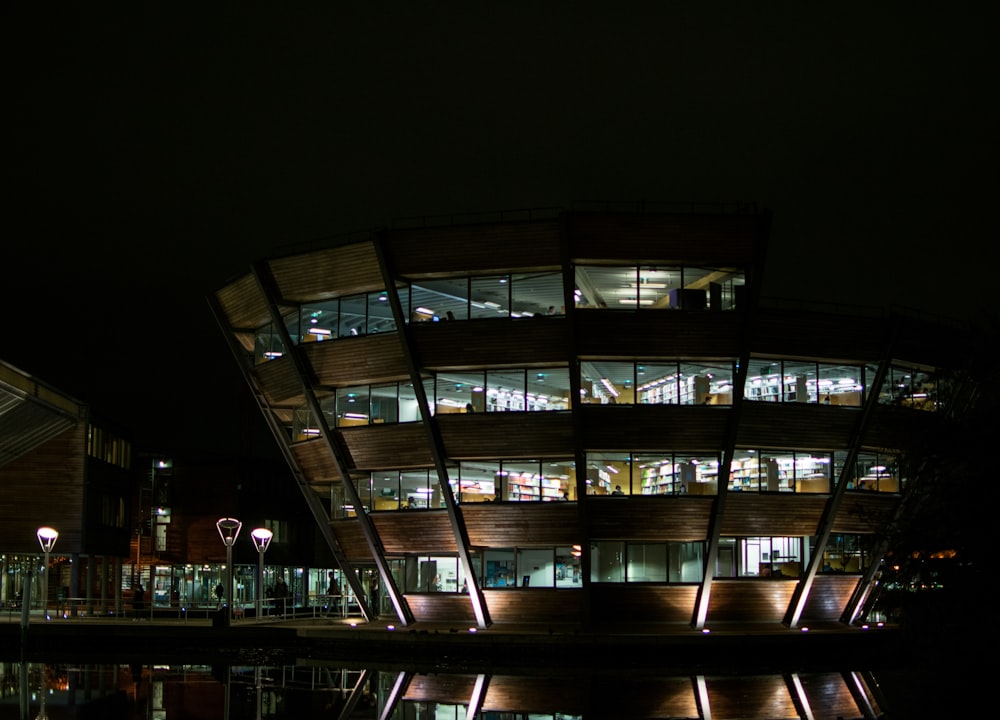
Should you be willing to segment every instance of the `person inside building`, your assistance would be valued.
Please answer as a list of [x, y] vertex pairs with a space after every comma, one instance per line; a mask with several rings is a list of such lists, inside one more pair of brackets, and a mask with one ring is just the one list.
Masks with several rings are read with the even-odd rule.
[[624, 494], [622, 490], [620, 485], [616, 485], [615, 488], [611, 494], [620, 496]]

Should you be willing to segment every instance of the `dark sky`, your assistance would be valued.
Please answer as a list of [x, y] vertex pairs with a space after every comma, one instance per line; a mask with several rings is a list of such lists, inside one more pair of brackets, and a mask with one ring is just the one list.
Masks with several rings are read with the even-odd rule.
[[785, 3], [536, 3], [526, 10], [479, 3], [319, 3], [309, 12], [270, 3], [201, 3], [196, 12], [142, 3], [114, 12], [78, 3], [75, 10], [14, 1], [3, 6], [5, 227], [1, 254], [3, 326], [0, 357], [122, 420], [140, 440], [165, 445], [207, 445], [206, 426], [220, 444], [236, 443], [240, 402], [249, 395], [207, 306], [206, 295], [283, 246], [382, 225], [407, 216], [568, 205], [588, 201], [750, 201], [775, 212], [765, 294], [874, 305], [894, 304], [953, 315], [974, 314], [987, 299], [997, 268], [996, 13], [986, 3], [843, 5], [801, 10]]

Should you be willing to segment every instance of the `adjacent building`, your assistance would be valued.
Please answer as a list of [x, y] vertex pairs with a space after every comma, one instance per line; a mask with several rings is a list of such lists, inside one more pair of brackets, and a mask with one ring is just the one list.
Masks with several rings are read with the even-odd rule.
[[368, 618], [465, 623], [485, 627], [497, 622], [690, 623], [695, 629], [730, 621], [851, 623], [870, 615], [888, 528], [920, 481], [919, 450], [961, 399], [962, 330], [945, 322], [882, 310], [768, 302], [760, 297], [771, 215], [744, 205], [618, 212], [601, 210], [548, 211], [410, 223], [341, 238], [255, 263], [208, 298], [219, 324], [346, 584]]

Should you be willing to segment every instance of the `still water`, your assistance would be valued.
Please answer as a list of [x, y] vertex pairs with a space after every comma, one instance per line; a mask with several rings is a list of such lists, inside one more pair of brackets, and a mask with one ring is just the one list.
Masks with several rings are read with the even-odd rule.
[[136, 720], [292, 718], [357, 718], [526, 720], [586, 718], [812, 719], [963, 717], [961, 697], [942, 689], [940, 676], [922, 678], [919, 673], [850, 671], [718, 674], [665, 674], [632, 670], [622, 675], [609, 670], [591, 673], [534, 672], [524, 675], [426, 668], [416, 671], [388, 668], [353, 667], [347, 663], [283, 658], [280, 664], [234, 665], [139, 661], [115, 664], [0, 663], [0, 719], [97, 718], [108, 720]]

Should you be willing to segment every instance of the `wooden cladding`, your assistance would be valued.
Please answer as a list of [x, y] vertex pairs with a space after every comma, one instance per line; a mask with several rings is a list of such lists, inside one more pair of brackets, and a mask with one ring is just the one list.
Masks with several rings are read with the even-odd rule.
[[586, 499], [588, 524], [586, 538], [652, 542], [663, 541], [679, 542], [702, 541], [708, 536], [708, 528], [715, 497], [673, 496], [632, 496], [628, 497], [590, 497]]
[[469, 704], [476, 682], [476, 675], [461, 675], [450, 673], [435, 673], [433, 674], [415, 674], [409, 681], [403, 695], [403, 699], [409, 701], [429, 701], [452, 704]]
[[802, 621], [837, 621], [845, 610], [852, 595], [860, 580], [860, 575], [832, 574], [818, 574], [814, 578], [808, 599], [802, 614]]
[[313, 379], [316, 385], [334, 387], [410, 380], [401, 336], [394, 332], [340, 340], [309, 343], [300, 346], [313, 373]]
[[721, 524], [721, 536], [809, 536], [818, 533], [820, 520], [829, 496], [805, 494], [771, 494], [730, 492], [727, 496]]
[[505, 272], [513, 269], [558, 270], [561, 266], [558, 220], [545, 220], [534, 222], [433, 227], [388, 230], [385, 234], [386, 253], [393, 271], [399, 276], [409, 278], [424, 278], [436, 275]]
[[593, 260], [621, 260], [627, 258], [639, 263], [720, 265], [749, 264], [755, 261], [766, 226], [766, 218], [762, 215], [749, 215], [638, 213], [571, 212], [565, 215], [571, 257], [578, 262]]
[[413, 510], [370, 513], [370, 517], [387, 555], [446, 553], [456, 553], [458, 549], [452, 527], [446, 510]]
[[421, 366], [430, 370], [480, 368], [490, 366], [513, 366], [528, 367], [567, 366], [568, 322], [565, 317], [544, 317], [540, 320], [535, 318], [515, 318], [414, 324], [410, 327], [415, 356]]
[[440, 593], [424, 593], [422, 594], [408, 594], [404, 597], [416, 622], [431, 622], [456, 623], [456, 628], [465, 631], [477, 623], [472, 609], [470, 596], [466, 594]]
[[691, 622], [698, 589], [696, 585], [681, 585], [673, 586], [634, 584], [593, 584], [591, 588], [592, 600], [593, 623], [599, 628], [603, 621], [611, 625], [634, 622], [641, 623], [669, 622], [674, 623]]
[[845, 408], [803, 403], [780, 403], [757, 401], [746, 401], [742, 403], [737, 432], [736, 446], [742, 448], [779, 448], [789, 450], [847, 450], [861, 417], [860, 408]]
[[252, 371], [264, 393], [267, 402], [271, 405], [282, 405], [301, 406], [305, 404], [305, 386], [293, 362], [291, 357], [286, 356], [255, 366]]
[[538, 503], [476, 503], [460, 505], [471, 547], [525, 547], [581, 544], [582, 540], [579, 529], [578, 509], [575, 503], [559, 502]]
[[283, 301], [302, 303], [383, 290], [384, 284], [374, 245], [370, 240], [346, 244], [333, 248], [271, 260], [269, 264]]
[[455, 460], [478, 459], [498, 459], [518, 457], [541, 458], [565, 458], [573, 456], [573, 438], [572, 417], [570, 412], [509, 412], [474, 414], [439, 414], [436, 418], [440, 431], [446, 455]]
[[832, 529], [834, 533], [857, 534], [873, 534], [886, 526], [900, 501], [900, 497], [896, 495], [867, 491], [851, 491], [845, 493], [833, 522]]
[[412, 468], [429, 467], [433, 465], [433, 457], [427, 441], [426, 431], [422, 423], [404, 423], [395, 425], [377, 425], [343, 429], [335, 432], [349, 455], [348, 462], [352, 469], [365, 470]]
[[571, 622], [583, 617], [585, 592], [575, 589], [532, 588], [515, 590], [482, 590], [491, 619], [494, 623], [561, 623]]
[[330, 525], [338, 544], [349, 562], [364, 564], [371, 563], [374, 559], [364, 535], [360, 522], [357, 518], [350, 518], [331, 521]]
[[628, 348], [628, 358], [669, 358], [696, 357], [704, 359], [736, 359], [744, 344], [744, 314], [735, 312], [686, 311], [674, 310], [615, 310], [589, 309], [576, 311], [574, 317], [577, 355], [589, 358], [602, 358], [615, 357], [617, 348]]
[[712, 582], [709, 608], [707, 618], [708, 626], [713, 622], [754, 621], [780, 623], [788, 607], [797, 583], [792, 581], [773, 580], [765, 581], [753, 579], [739, 580], [723, 580], [717, 579]]
[[254, 274], [249, 274], [242, 277], [216, 292], [215, 297], [226, 317], [231, 328], [250, 329], [256, 329], [271, 322], [270, 313], [265, 297], [261, 292]]
[[605, 450], [649, 451], [666, 448], [679, 451], [720, 452], [724, 444], [726, 427], [731, 411], [728, 407], [663, 405], [584, 405], [579, 406], [581, 440], [584, 448], [599, 448]]
[[290, 450], [295, 457], [298, 467], [311, 484], [336, 482], [342, 478], [334, 458], [326, 441], [321, 438], [315, 439], [290, 445]]

